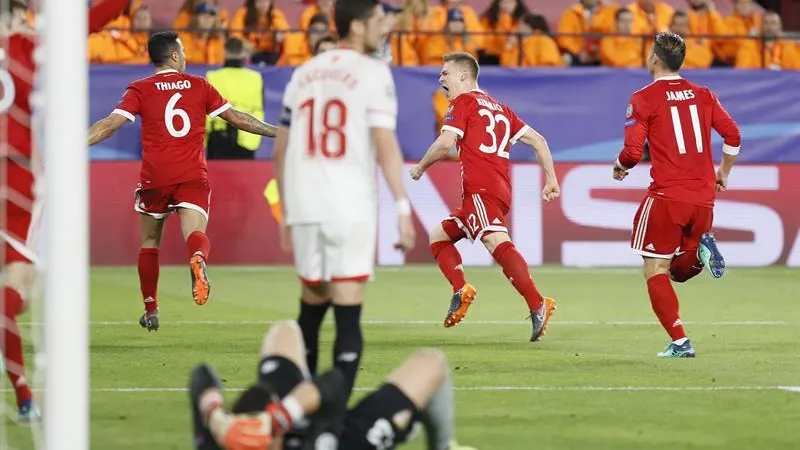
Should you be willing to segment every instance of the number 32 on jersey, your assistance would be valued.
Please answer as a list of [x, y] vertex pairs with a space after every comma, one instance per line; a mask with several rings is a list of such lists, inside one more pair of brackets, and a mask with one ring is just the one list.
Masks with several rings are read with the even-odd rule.
[[[488, 118], [488, 124], [485, 129], [489, 135], [491, 140], [491, 145], [480, 144], [479, 148], [481, 152], [490, 154], [495, 153], [500, 157], [508, 159], [510, 155], [507, 150], [507, 146], [510, 138], [510, 133], [511, 127], [510, 122], [504, 114], [500, 113], [495, 113], [487, 109], [480, 109], [478, 112], [479, 116]], [[501, 123], [504, 125], [502, 137], [498, 144], [497, 125]]]

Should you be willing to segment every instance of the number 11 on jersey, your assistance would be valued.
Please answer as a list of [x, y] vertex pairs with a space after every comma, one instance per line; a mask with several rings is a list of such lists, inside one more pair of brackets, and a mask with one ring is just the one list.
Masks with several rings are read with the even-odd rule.
[[315, 128], [316, 119], [314, 114], [315, 98], [309, 98], [300, 105], [301, 111], [307, 111], [308, 121], [308, 141], [307, 154], [309, 158], [315, 158], [318, 150], [324, 158], [335, 159], [343, 157], [346, 152], [346, 136], [344, 129], [347, 123], [347, 108], [343, 101], [336, 98], [327, 100], [323, 105], [321, 121], [322, 129], [318, 134]]
[[[677, 145], [680, 154], [686, 154], [686, 142], [681, 122], [680, 114], [678, 106], [670, 106], [670, 112]], [[692, 128], [695, 138], [695, 144], [698, 153], [703, 153], [703, 140], [697, 104], [690, 104], [688, 107], [690, 115]]]

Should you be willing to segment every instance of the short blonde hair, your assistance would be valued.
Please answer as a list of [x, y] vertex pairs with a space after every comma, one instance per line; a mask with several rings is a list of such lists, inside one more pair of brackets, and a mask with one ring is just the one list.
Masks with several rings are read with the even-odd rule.
[[477, 81], [479, 75], [480, 67], [478, 61], [472, 54], [465, 52], [452, 52], [444, 55], [443, 60], [444, 63], [451, 62], [464, 66], [470, 73], [473, 79]]

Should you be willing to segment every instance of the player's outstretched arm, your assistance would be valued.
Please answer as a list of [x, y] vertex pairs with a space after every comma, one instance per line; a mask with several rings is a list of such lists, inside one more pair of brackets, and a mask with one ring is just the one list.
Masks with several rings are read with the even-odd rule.
[[449, 159], [450, 150], [456, 146], [458, 136], [453, 132], [448, 130], [444, 130], [431, 145], [419, 163], [411, 169], [411, 176], [414, 180], [418, 180], [427, 169], [441, 160], [445, 159]]
[[237, 110], [233, 108], [230, 108], [218, 116], [238, 129], [247, 132], [269, 137], [275, 137], [277, 133], [277, 127], [268, 123], [262, 121], [249, 114]]
[[106, 117], [96, 122], [90, 127], [88, 134], [88, 144], [91, 146], [103, 141], [110, 137], [123, 125], [130, 120], [119, 114], [113, 113]]
[[560, 189], [555, 171], [553, 159], [547, 141], [542, 135], [529, 126], [519, 141], [528, 146], [531, 147], [545, 174], [545, 186], [542, 192], [542, 196], [544, 200], [549, 201], [560, 196]]

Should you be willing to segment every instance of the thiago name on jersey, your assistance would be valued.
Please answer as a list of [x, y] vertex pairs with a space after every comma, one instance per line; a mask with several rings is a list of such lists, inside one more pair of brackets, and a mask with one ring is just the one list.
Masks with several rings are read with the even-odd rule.
[[667, 101], [681, 101], [693, 99], [695, 98], [695, 93], [690, 88], [686, 90], [678, 91], [666, 91]]
[[156, 88], [161, 91], [180, 90], [185, 90], [191, 88], [191, 80], [179, 80], [181, 81], [169, 82], [154, 82]]

